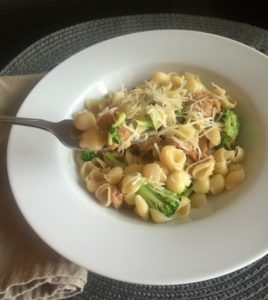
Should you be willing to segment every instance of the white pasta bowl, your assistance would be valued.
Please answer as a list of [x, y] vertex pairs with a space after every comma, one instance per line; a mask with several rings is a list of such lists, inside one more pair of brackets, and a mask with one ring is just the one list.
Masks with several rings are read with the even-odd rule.
[[267, 193], [268, 160], [267, 156], [268, 128], [267, 76], [268, 72], [268, 60], [266, 56], [249, 47], [229, 39], [201, 32], [173, 30], [165, 30], [138, 33], [119, 37], [95, 45], [76, 54], [59, 65], [42, 79], [25, 100], [19, 111], [18, 116], [41, 118], [56, 121], [71, 117], [74, 112], [81, 108], [85, 99], [89, 97], [100, 98], [110, 91], [119, 90], [122, 86], [133, 87], [150, 76], [156, 70], [181, 72], [188, 71], [197, 73], [205, 83], [215, 82], [226, 89], [238, 102], [238, 110], [242, 120], [242, 129], [240, 141], [246, 152], [245, 166], [247, 175], [245, 182], [235, 190], [223, 193], [213, 199], [208, 209], [193, 214], [192, 219], [185, 222], [171, 222], [157, 225], [149, 222], [144, 222], [122, 211], [102, 207], [94, 198], [89, 195], [79, 181], [72, 151], [64, 147], [51, 134], [32, 128], [16, 127], [12, 128], [8, 146], [8, 174], [15, 199], [25, 218], [40, 237], [50, 246], [65, 257], [99, 274], [124, 281], [148, 284], [174, 284], [194, 282], [219, 276], [240, 268], [264, 256], [268, 251], [268, 236], [265, 230], [268, 226], [267, 212], [268, 208]]

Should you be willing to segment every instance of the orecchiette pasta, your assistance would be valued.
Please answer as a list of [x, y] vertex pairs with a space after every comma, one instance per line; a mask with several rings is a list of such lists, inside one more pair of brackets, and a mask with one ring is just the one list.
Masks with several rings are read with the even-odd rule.
[[164, 108], [157, 104], [149, 106], [149, 110], [148, 113], [152, 121], [153, 125], [156, 130], [163, 126], [166, 127], [167, 123], [167, 116], [166, 116]]
[[229, 165], [232, 161], [233, 162], [235, 158], [235, 151], [233, 150], [227, 150], [223, 148], [221, 148], [217, 150], [214, 155], [215, 161], [218, 162], [227, 161], [225, 162]]
[[220, 162], [225, 161], [225, 151], [227, 151], [223, 148], [221, 148], [217, 149], [214, 153], [214, 158], [216, 162]]
[[135, 200], [136, 194], [124, 194], [124, 201], [130, 206], [134, 206], [135, 204]]
[[160, 160], [164, 166], [165, 166], [171, 171], [178, 171], [183, 170], [186, 160], [186, 156], [182, 149], [177, 149], [173, 146], [169, 146], [169, 145], [163, 147], [160, 153]]
[[154, 161], [154, 163], [158, 164], [166, 176], [169, 174], [169, 170], [166, 168], [168, 167], [166, 167], [159, 161]]
[[202, 193], [196, 193], [191, 196], [191, 207], [196, 208], [200, 208], [206, 205], [207, 205], [207, 198], [206, 194]]
[[225, 187], [227, 190], [231, 190], [235, 188], [243, 182], [245, 178], [245, 172], [243, 167], [241, 168], [236, 170], [230, 171], [227, 175], [225, 179]]
[[218, 174], [226, 175], [228, 172], [228, 168], [227, 164], [225, 160], [219, 162], [215, 162], [214, 169], [215, 173]]
[[120, 191], [116, 186], [109, 183], [103, 183], [96, 189], [95, 194], [96, 197], [103, 206], [109, 206], [112, 204], [114, 208], [118, 209], [119, 208], [122, 206], [124, 198], [122, 193]]
[[88, 174], [87, 178], [88, 177], [98, 182], [105, 182], [105, 178], [103, 173], [102, 173], [100, 169], [95, 168]]
[[143, 170], [143, 174], [149, 181], [156, 182], [164, 182], [168, 179], [167, 178], [166, 174], [165, 174], [163, 169], [161, 168], [159, 164], [155, 163], [152, 163], [144, 165]]
[[201, 180], [212, 175], [214, 168], [215, 163], [214, 160], [210, 159], [205, 162], [201, 163], [197, 165], [193, 168], [192, 173], [193, 178], [200, 180]]
[[225, 150], [224, 156], [226, 161], [227, 165], [231, 165], [229, 164], [232, 163], [235, 159], [235, 151], [233, 150]]
[[143, 220], [147, 221], [149, 218], [149, 205], [147, 203], [141, 196], [137, 195], [134, 200], [135, 202], [136, 209], [138, 214]]
[[95, 168], [95, 165], [90, 161], [86, 161], [88, 162], [83, 162], [83, 163], [80, 168], [80, 174], [81, 178], [85, 179], [84, 178]]
[[98, 199], [103, 206], [110, 206], [112, 202], [112, 188], [110, 184], [109, 183], [105, 183], [101, 185], [97, 188], [97, 189], [95, 193], [96, 198]]
[[101, 159], [97, 157], [94, 157], [91, 161], [91, 162], [95, 167], [103, 169], [107, 167], [107, 164]]
[[181, 202], [174, 216], [174, 218], [184, 218], [188, 216], [189, 216], [190, 212], [191, 203], [190, 199], [184, 196], [181, 197]]
[[187, 187], [191, 184], [191, 180], [190, 176], [186, 171], [182, 170], [181, 171], [177, 171], [168, 175], [167, 180], [167, 186], [171, 191], [179, 193], [182, 193], [185, 189]]
[[153, 221], [153, 222], [158, 223], [162, 223], [166, 222], [170, 220], [171, 219], [167, 217], [162, 213], [158, 210], [154, 209], [151, 208], [150, 211], [150, 215]]
[[[73, 123], [80, 133], [78, 138], [81, 147], [86, 149], [75, 156], [82, 181], [88, 191], [95, 194], [96, 199], [104, 206], [111, 206], [118, 209], [123, 206], [134, 211], [137, 216], [146, 221], [150, 219], [157, 224], [180, 218], [185, 218], [191, 214], [191, 208], [200, 208], [210, 202], [208, 195], [216, 195], [226, 190], [231, 190], [238, 186], [245, 178], [245, 170], [242, 164], [245, 157], [245, 151], [238, 143], [238, 137], [241, 125], [239, 118], [234, 109], [237, 103], [224, 89], [213, 83], [211, 87], [205, 85], [197, 74], [157, 71], [148, 79], [131, 89], [123, 88], [117, 91], [110, 91], [100, 100], [87, 100], [85, 108], [74, 115]], [[208, 209], [209, 204], [201, 213]]]
[[174, 90], [169, 90], [166, 94], [166, 96], [171, 103], [175, 100], [177, 103], [177, 105], [179, 101], [181, 104], [181, 97], [178, 91]]
[[87, 148], [92, 150], [96, 150], [96, 151], [100, 149], [104, 146], [106, 141], [105, 141], [104, 137], [99, 134], [99, 130], [94, 126], [90, 126], [90, 128], [81, 135], [80, 144], [81, 147], [83, 148]]
[[206, 90], [205, 86], [204, 86], [200, 80], [200, 79], [196, 74], [190, 73], [185, 73], [185, 78], [187, 83], [186, 84], [185, 88], [191, 92], [195, 92], [196, 93], [201, 92], [205, 90]]
[[222, 192], [225, 186], [225, 179], [223, 175], [221, 174], [216, 174], [210, 178], [210, 192], [214, 195], [218, 194], [218, 193]]
[[243, 148], [239, 146], [238, 145], [235, 149], [234, 161], [235, 163], [239, 163], [243, 161], [245, 156], [245, 152]]
[[144, 181], [141, 173], [133, 173], [125, 176], [122, 181], [122, 192], [126, 194], [131, 194], [129, 195], [136, 193], [140, 187], [140, 186]]
[[105, 183], [105, 181], [104, 174], [100, 172], [101, 171], [95, 168], [84, 178], [86, 184], [86, 188], [87, 188], [89, 192], [94, 193], [101, 184]]
[[213, 85], [215, 88], [212, 92], [218, 96], [221, 102], [222, 107], [225, 108], [234, 108], [236, 106], [237, 102], [236, 100], [228, 95], [226, 95], [226, 91], [225, 90], [221, 88], [217, 85], [213, 83]]
[[213, 146], [218, 146], [220, 144], [221, 140], [220, 130], [219, 127], [214, 127], [212, 128], [207, 131], [206, 132], [206, 136]]
[[177, 129], [176, 130], [176, 136], [185, 140], [191, 141], [195, 141], [197, 137], [196, 133], [196, 129], [191, 125], [179, 125]]
[[90, 127], [95, 126], [96, 126], [96, 121], [95, 117], [93, 113], [87, 110], [79, 113], [74, 117], [74, 124], [77, 129], [82, 130], [88, 130]]
[[128, 165], [124, 170], [124, 173], [125, 175], [138, 172], [141, 173], [142, 173], [143, 169], [143, 164], [132, 164]]
[[104, 176], [107, 182], [111, 184], [116, 184], [120, 182], [121, 182], [123, 175], [123, 169], [120, 167], [115, 167], [113, 168], [106, 174]]
[[243, 169], [243, 165], [238, 163], [234, 163], [230, 165], [229, 166], [229, 172], [238, 170]]
[[176, 89], [184, 86], [186, 82], [185, 81], [185, 77], [183, 76], [178, 76], [178, 74], [176, 73], [170, 73], [169, 76], [170, 76], [170, 80], [172, 84], [172, 88]]
[[89, 192], [94, 193], [97, 189], [102, 183], [101, 182], [97, 182], [91, 179], [86, 177], [85, 180], [86, 187]]
[[210, 182], [209, 177], [205, 177], [204, 179], [199, 180], [197, 179], [193, 180], [193, 190], [195, 193], [204, 194], [208, 193], [210, 190]]
[[152, 77], [152, 80], [159, 85], [168, 85], [170, 83], [170, 79], [169, 75], [163, 72], [158, 71], [154, 73]]
[[219, 148], [214, 154], [215, 164], [215, 173], [225, 175], [228, 173], [228, 166], [234, 159], [234, 151], [227, 151], [227, 150], [223, 148]]

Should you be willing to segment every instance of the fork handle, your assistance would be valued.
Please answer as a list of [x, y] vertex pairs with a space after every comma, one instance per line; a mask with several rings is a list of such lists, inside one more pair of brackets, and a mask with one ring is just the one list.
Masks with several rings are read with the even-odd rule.
[[49, 131], [51, 130], [51, 127], [54, 123], [44, 120], [40, 119], [26, 118], [3, 115], [0, 115], [0, 124], [19, 125], [33, 127]]

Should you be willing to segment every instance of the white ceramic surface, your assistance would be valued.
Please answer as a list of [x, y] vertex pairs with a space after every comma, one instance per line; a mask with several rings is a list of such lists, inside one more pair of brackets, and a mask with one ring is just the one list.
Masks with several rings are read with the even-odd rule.
[[268, 169], [267, 149], [268, 135], [268, 86], [267, 82], [268, 68], [268, 60], [266, 56], [249, 47], [226, 38], [200, 32], [173, 30], [145, 32], [123, 36], [100, 43], [76, 54], [55, 68], [37, 85], [26, 99], [19, 111], [18, 116], [42, 118], [55, 121], [70, 117], [72, 113], [82, 107], [85, 98], [94, 98], [103, 96], [107, 91], [120, 89], [122, 85], [130, 87], [149, 77], [156, 70], [181, 72], [190, 71], [198, 73], [206, 83], [213, 81], [226, 88], [239, 102], [238, 106], [242, 121], [242, 130], [240, 142], [246, 150], [247, 158], [245, 163], [247, 171], [247, 179], [237, 190], [223, 194], [212, 201], [209, 211], [193, 213], [192, 221], [181, 223], [174, 222], [158, 225], [143, 222], [123, 212], [101, 207], [85, 190], [79, 181], [71, 151], [63, 146], [51, 134], [32, 128], [12, 127], [8, 148], [8, 172], [11, 186], [18, 205], [26, 219], [41, 238], [57, 251], [67, 258], [97, 273], [113, 278], [125, 281], [148, 284], [171, 284], [186, 283], [203, 280], [222, 275], [242, 267], [265, 255], [268, 251], [267, 185]]

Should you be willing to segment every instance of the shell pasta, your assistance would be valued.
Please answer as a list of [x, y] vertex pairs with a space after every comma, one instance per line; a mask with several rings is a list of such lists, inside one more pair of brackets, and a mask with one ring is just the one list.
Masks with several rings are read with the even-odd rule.
[[93, 194], [102, 206], [118, 208], [125, 207], [133, 211], [135, 215], [145, 221], [151, 220], [156, 223], [166, 222], [171, 220], [189, 218], [192, 209], [198, 209], [209, 204], [219, 194], [236, 188], [246, 179], [246, 172], [243, 163], [245, 156], [245, 151], [237, 142], [241, 127], [241, 122], [235, 110], [237, 102], [226, 90], [212, 82], [211, 89], [205, 85], [197, 74], [187, 72], [183, 74], [173, 72], [167, 73], [157, 70], [150, 79], [129, 90], [124, 87], [119, 91], [109, 93], [101, 100], [87, 100], [83, 109], [75, 114], [73, 119], [74, 125], [80, 132], [79, 140], [81, 147], [86, 149], [76, 154], [80, 177], [89, 193]]

